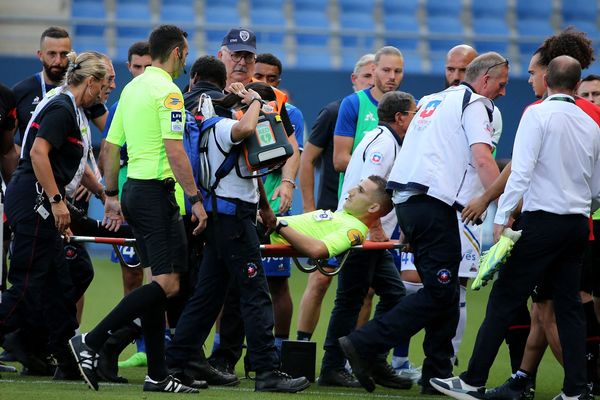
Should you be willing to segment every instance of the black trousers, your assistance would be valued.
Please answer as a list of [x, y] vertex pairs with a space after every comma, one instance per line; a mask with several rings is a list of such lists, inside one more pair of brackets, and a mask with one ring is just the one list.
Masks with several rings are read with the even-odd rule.
[[423, 348], [426, 357], [423, 364], [422, 374], [424, 383], [433, 377], [449, 377], [452, 373], [452, 365], [450, 360], [453, 355], [452, 339], [455, 335], [459, 317], [459, 294], [458, 271], [461, 255], [461, 247], [455, 210], [447, 204], [426, 195], [420, 195], [409, 198], [405, 203], [397, 204], [396, 208], [399, 224], [414, 252], [416, 266], [424, 287], [416, 293], [403, 297], [398, 304], [388, 312], [370, 321], [362, 328], [351, 333], [349, 337], [361, 356], [367, 359], [372, 359], [409, 339], [421, 329], [425, 330]]
[[460, 376], [464, 381], [475, 386], [485, 386], [489, 372], [508, 328], [520, 306], [527, 300], [537, 282], [545, 276], [551, 278], [554, 305], [559, 336], [563, 352], [565, 374], [563, 392], [568, 396], [580, 395], [584, 390], [586, 382], [585, 349], [585, 321], [579, 293], [583, 255], [589, 232], [587, 217], [580, 215], [559, 215], [541, 211], [523, 212], [521, 220], [522, 236], [515, 245], [507, 262], [501, 269], [491, 291], [484, 320], [479, 330], [467, 371]]
[[405, 294], [405, 289], [394, 261], [393, 257], [388, 250], [382, 251], [354, 252], [349, 255], [345, 265], [338, 275], [338, 286], [334, 305], [328, 327], [324, 348], [325, 352], [322, 363], [322, 371], [343, 369], [345, 365], [345, 357], [338, 342], [339, 337], [347, 335], [355, 329], [359, 313], [366, 295], [371, 286], [380, 299], [375, 312], [375, 318], [385, 313], [394, 307], [402, 298]]
[[256, 218], [256, 206], [248, 207], [238, 205], [237, 216], [219, 214], [217, 218], [210, 214], [206, 234], [207, 241], [194, 295], [189, 300], [177, 325], [174, 339], [167, 350], [167, 365], [171, 368], [182, 368], [194, 355], [206, 339], [224, 302], [229, 284], [236, 285], [240, 292], [240, 304], [248, 345], [248, 354], [252, 365], [257, 372], [268, 371], [278, 368], [279, 360], [275, 350], [273, 332], [273, 311], [267, 283], [262, 266], [259, 248], [259, 243], [254, 222]]
[[[0, 334], [5, 334], [21, 327], [26, 328], [20, 333], [28, 344], [34, 343], [39, 350], [45, 349], [46, 343], [35, 343], [40, 336], [38, 332], [31, 332], [31, 326], [42, 326], [48, 329], [48, 350], [60, 359], [69, 355], [67, 340], [74, 335], [74, 331], [77, 327], [75, 301], [76, 294], [66, 260], [63, 242], [54, 225], [54, 220], [51, 213], [45, 220], [33, 210], [36, 197], [35, 176], [15, 176], [7, 188], [6, 205], [7, 217], [14, 233], [11, 245], [11, 258], [8, 279], [12, 286], [9, 290], [3, 292], [0, 307]], [[50, 204], [46, 201], [45, 207], [50, 212]], [[31, 311], [39, 311], [32, 315]]]

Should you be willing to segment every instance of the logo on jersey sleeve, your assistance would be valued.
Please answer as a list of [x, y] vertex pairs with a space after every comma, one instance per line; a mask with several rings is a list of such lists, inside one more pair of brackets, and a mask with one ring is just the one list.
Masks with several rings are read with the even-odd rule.
[[165, 98], [163, 103], [166, 108], [173, 110], [180, 110], [183, 108], [184, 104], [183, 99], [181, 94], [173, 92], [174, 93], [169, 93]]
[[377, 120], [372, 112], [368, 112], [365, 116], [364, 120], [365, 122], [370, 121], [376, 122], [375, 121]]
[[451, 272], [447, 269], [441, 269], [436, 274], [438, 282], [444, 285], [449, 284], [452, 277], [452, 276]]
[[383, 159], [383, 154], [380, 152], [373, 152], [370, 156], [370, 161], [372, 164], [379, 165], [382, 163]]
[[362, 233], [357, 229], [351, 229], [347, 231], [347, 236], [350, 241], [351, 245], [353, 246], [361, 244], [364, 240], [364, 237]]
[[171, 131], [176, 132], [183, 132], [183, 123], [182, 112], [180, 111], [172, 111], [170, 116], [171, 122]]
[[324, 221], [331, 220], [333, 217], [333, 215], [331, 211], [329, 210], [318, 210], [320, 211], [314, 213], [313, 216], [313, 218], [317, 221]]

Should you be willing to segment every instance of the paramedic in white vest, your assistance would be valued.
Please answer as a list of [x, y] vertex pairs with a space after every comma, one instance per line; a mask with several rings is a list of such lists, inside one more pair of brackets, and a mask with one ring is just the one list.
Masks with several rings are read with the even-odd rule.
[[492, 155], [492, 122], [493, 104], [491, 100], [475, 93], [470, 85], [484, 75], [492, 77], [507, 76], [509, 62], [497, 53], [485, 53], [475, 59], [467, 68], [465, 83], [425, 97], [419, 102], [418, 110], [409, 128], [389, 178], [388, 188], [393, 190], [393, 198], [400, 227], [414, 253], [416, 265], [423, 281], [423, 289], [412, 295], [407, 296], [389, 312], [372, 320], [362, 328], [345, 337], [340, 338], [340, 343], [357, 378], [369, 392], [375, 389], [371, 368], [373, 358], [409, 338], [421, 329], [425, 329], [424, 348], [425, 358], [422, 371], [422, 394], [432, 390], [428, 383], [429, 379], [436, 376], [451, 377], [453, 349], [452, 343], [459, 317], [459, 292], [458, 271], [461, 258], [461, 246], [455, 209], [460, 208], [457, 200], [469, 163], [473, 163], [484, 187], [489, 186], [500, 173]]

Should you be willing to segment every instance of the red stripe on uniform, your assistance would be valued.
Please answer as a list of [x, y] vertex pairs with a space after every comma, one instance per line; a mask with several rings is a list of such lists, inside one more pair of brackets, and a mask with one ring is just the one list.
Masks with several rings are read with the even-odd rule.
[[83, 142], [82, 141], [77, 139], [78, 138], [71, 137], [67, 137], [67, 141], [78, 145], [83, 146]]
[[522, 329], [530, 329], [530, 325], [513, 325], [508, 328], [509, 330]]
[[38, 127], [40, 127], [38, 123], [34, 122], [32, 122], [31, 125], [31, 127], [38, 129], [40, 128]]

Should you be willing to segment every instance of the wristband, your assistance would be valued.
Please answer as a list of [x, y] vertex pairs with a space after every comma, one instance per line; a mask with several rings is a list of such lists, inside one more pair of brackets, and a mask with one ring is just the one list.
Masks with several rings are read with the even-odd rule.
[[107, 197], [111, 197], [116, 196], [119, 194], [119, 190], [118, 188], [114, 190], [106, 190], [105, 188], [104, 192]]
[[283, 178], [282, 177], [281, 182], [286, 182], [291, 184], [294, 190], [295, 188], [296, 190], [296, 185], [294, 180], [290, 178]]
[[191, 205], [193, 205], [199, 202], [201, 202], [203, 201], [203, 197], [200, 191], [198, 191], [196, 195], [188, 196], [188, 201], [189, 201]]
[[103, 187], [101, 190], [96, 193], [94, 193], [94, 195], [97, 199], [101, 200], [102, 199], [102, 195], [105, 193], [105, 189]]
[[259, 101], [262, 105], [263, 101], [261, 98], [257, 97], [253, 97], [248, 105], [248, 106], [253, 105], [251, 104], [255, 101]]

